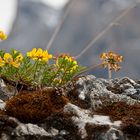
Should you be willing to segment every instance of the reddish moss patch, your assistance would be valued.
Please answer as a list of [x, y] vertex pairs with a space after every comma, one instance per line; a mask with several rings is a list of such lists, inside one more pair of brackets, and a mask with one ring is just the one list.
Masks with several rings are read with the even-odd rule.
[[[134, 105], [131, 106], [127, 104], [124, 102], [116, 102], [118, 103], [113, 103], [109, 105], [101, 107], [103, 108], [101, 109], [100, 109], [97, 111], [98, 113], [110, 116], [113, 120], [122, 120], [122, 118], [127, 116], [128, 117], [133, 117], [140, 116], [140, 104]], [[139, 121], [140, 123], [140, 120]]]
[[0, 110], [0, 116], [6, 115], [6, 112], [4, 110]]
[[104, 106], [103, 108], [98, 110], [98, 114], [108, 115], [109, 116], [114, 120], [121, 120], [122, 122], [121, 128], [123, 132], [130, 136], [133, 136], [134, 139], [134, 136], [137, 140], [137, 136], [140, 140], [140, 104], [132, 105], [133, 106], [128, 105], [124, 102], [116, 102], [118, 103], [113, 103], [109, 105]]
[[6, 114], [17, 118], [21, 121], [24, 122], [31, 122], [35, 123], [44, 119], [51, 115], [53, 113], [59, 112], [62, 110], [63, 110], [64, 105], [68, 102], [68, 99], [60, 94], [56, 93], [56, 90], [51, 88], [52, 89], [49, 89], [41, 91], [33, 91], [31, 92], [27, 91], [27, 92], [25, 91], [20, 94], [16, 96], [15, 96], [6, 102]]
[[121, 130], [130, 138], [134, 138], [137, 139], [135, 140], [140, 139], [140, 121], [139, 123], [140, 119], [140, 115], [139, 117], [137, 116], [139, 118], [135, 118], [135, 115], [134, 118], [129, 118], [127, 117], [123, 118], [121, 126]]

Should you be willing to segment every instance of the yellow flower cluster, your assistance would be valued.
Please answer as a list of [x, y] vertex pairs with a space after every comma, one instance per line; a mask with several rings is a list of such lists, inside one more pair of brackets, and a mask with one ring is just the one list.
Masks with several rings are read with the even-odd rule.
[[[56, 66], [59, 67], [60, 67], [59, 60], [59, 58], [61, 58], [65, 60], [66, 62], [64, 63], [67, 63], [67, 67], [68, 66], [71, 73], [77, 69], [78, 67], [77, 61], [72, 57], [67, 54], [62, 54], [59, 56], [58, 57], [56, 61]], [[60, 70], [65, 70], [63, 68]]]
[[0, 31], [0, 39], [2, 40], [6, 40], [7, 39], [7, 35], [2, 31]]
[[23, 59], [23, 58], [22, 54], [18, 54], [14, 59], [13, 56], [11, 54], [7, 53], [5, 53], [3, 59], [3, 61], [1, 58], [1, 62], [0, 66], [3, 66], [5, 64], [9, 64], [13, 66], [14, 67], [18, 68], [19, 67], [21, 62]]
[[40, 47], [39, 49], [33, 48], [33, 50], [27, 53], [27, 56], [33, 59], [34, 60], [44, 61], [48, 62], [48, 60], [52, 58], [52, 55], [47, 53], [49, 52], [47, 50], [43, 51]]
[[116, 71], [120, 69], [121, 68], [119, 64], [119, 63], [123, 61], [123, 56], [116, 54], [110, 51], [111, 52], [106, 53], [102, 53], [100, 56], [101, 60], [103, 60], [103, 65], [104, 67], [108, 67], [109, 65], [110, 69], [111, 70], [115, 70]]
[[74, 58], [66, 56], [65, 58], [68, 62], [72, 63], [73, 66], [71, 67], [70, 71], [71, 73], [76, 70], [78, 66], [77, 63], [77, 62]]

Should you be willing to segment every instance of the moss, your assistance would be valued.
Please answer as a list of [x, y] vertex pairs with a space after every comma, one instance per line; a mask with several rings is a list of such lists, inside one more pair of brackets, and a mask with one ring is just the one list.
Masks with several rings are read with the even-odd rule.
[[140, 139], [140, 122], [137, 120], [140, 120], [140, 116], [136, 116], [139, 118], [135, 118], [135, 115], [134, 118], [129, 118], [127, 117], [123, 118], [121, 126], [121, 130], [130, 138], [134, 137], [133, 138], [135, 137], [135, 139]]
[[0, 110], [0, 116], [6, 115], [6, 112], [4, 110]]
[[113, 121], [117, 120], [121, 120], [122, 122], [121, 128], [123, 132], [127, 134], [128, 135], [135, 137], [138, 137], [140, 140], [140, 104], [131, 105], [131, 106], [127, 104], [124, 102], [116, 102], [118, 103], [113, 103], [109, 105], [104, 105], [104, 107], [103, 108], [98, 110], [97, 113], [100, 114], [107, 115], [111, 117]]
[[116, 102], [118, 103], [113, 103], [106, 105], [103, 106], [101, 110], [100, 108], [97, 112], [101, 114], [108, 115], [114, 120], [122, 120], [122, 118], [127, 116], [129, 117], [140, 116], [140, 104], [133, 105], [129, 105], [124, 102]]
[[56, 90], [52, 88], [49, 89], [40, 91], [25, 91], [20, 93], [19, 95], [15, 96], [6, 102], [6, 114], [17, 118], [21, 121], [24, 122], [30, 122], [35, 123], [44, 119], [51, 115], [52, 113], [56, 113], [61, 111], [66, 103], [68, 102], [68, 99], [61, 94], [56, 93]]

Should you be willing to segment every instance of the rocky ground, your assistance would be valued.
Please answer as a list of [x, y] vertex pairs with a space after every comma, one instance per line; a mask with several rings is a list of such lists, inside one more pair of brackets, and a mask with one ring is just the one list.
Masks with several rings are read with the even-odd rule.
[[0, 137], [1, 140], [140, 140], [140, 81], [135, 81], [126, 77], [122, 78], [108, 80], [106, 79], [97, 78], [92, 75], [81, 77], [75, 79], [63, 88], [55, 89], [57, 88], [47, 88], [40, 91], [21, 91], [20, 93], [13, 87], [9, 85], [6, 85], [2, 79], [0, 81]]

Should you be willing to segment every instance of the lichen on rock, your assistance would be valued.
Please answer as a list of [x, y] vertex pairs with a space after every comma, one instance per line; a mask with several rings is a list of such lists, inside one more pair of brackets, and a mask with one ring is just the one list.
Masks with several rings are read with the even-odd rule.
[[97, 78], [91, 74], [86, 76], [78, 77], [65, 85], [65, 86], [57, 88], [47, 88], [40, 91], [22, 91], [17, 95], [5, 101], [1, 101], [0, 105], [1, 107], [0, 113], [0, 117], [1, 129], [0, 138], [19, 140], [19, 139], [28, 140], [33, 139], [63, 140], [92, 140], [90, 139], [97, 140], [139, 140], [140, 138], [140, 83], [129, 78], [128, 77], [112, 79], [108, 80], [108, 79]]

